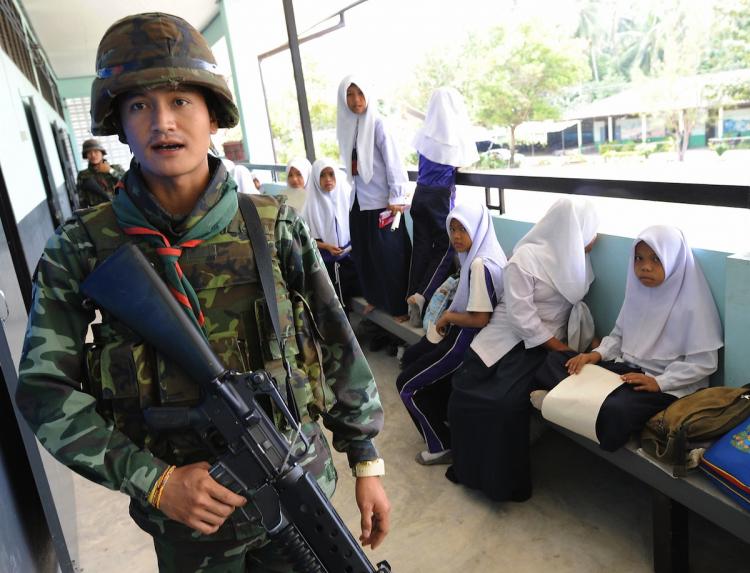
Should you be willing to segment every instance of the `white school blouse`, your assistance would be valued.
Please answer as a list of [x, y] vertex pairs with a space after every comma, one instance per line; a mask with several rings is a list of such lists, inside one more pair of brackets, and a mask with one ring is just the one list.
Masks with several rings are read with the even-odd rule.
[[622, 331], [617, 323], [611, 333], [603, 339], [600, 346], [593, 350], [599, 353], [604, 361], [626, 362], [640, 367], [647, 374], [655, 378], [662, 392], [681, 397], [692, 393], [709, 385], [709, 376], [718, 369], [718, 350], [707, 351], [684, 356], [671, 360], [662, 360], [642, 358], [623, 353], [621, 349], [622, 339]]
[[475, 257], [470, 266], [470, 277], [469, 294], [466, 309], [467, 312], [493, 312], [493, 306], [487, 286], [485, 274], [485, 266], [481, 257]]
[[[366, 184], [360, 176], [354, 177], [354, 183], [350, 201], [350, 210], [354, 203], [355, 194], [360, 210], [384, 209], [390, 204], [406, 204], [409, 185], [408, 175], [398, 154], [395, 142], [384, 128], [382, 118], [376, 117], [374, 125], [373, 175], [370, 181]], [[351, 158], [346, 169], [351, 172]]]
[[553, 337], [564, 340], [567, 333], [567, 324], [572, 306], [570, 302], [551, 286], [521, 269], [511, 261], [503, 270], [504, 291], [502, 301], [495, 307], [491, 320], [476, 336], [470, 346], [488, 367], [493, 365], [502, 358], [522, 340], [526, 349], [538, 346]]

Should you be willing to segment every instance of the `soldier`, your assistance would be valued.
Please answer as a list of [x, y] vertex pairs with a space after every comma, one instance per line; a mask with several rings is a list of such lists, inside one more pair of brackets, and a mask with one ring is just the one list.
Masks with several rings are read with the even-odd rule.
[[117, 183], [124, 174], [122, 167], [116, 164], [110, 165], [105, 157], [108, 151], [95, 139], [89, 139], [83, 142], [82, 151], [82, 157], [88, 161], [88, 167], [78, 173], [77, 182], [77, 191], [80, 209], [111, 201]]
[[[102, 324], [93, 326], [94, 345], [84, 345], [84, 334], [95, 316], [78, 291], [81, 281], [118, 246], [131, 240], [152, 263], [227, 367], [240, 371], [265, 367], [278, 373], [280, 360], [274, 360], [273, 330], [255, 318], [263, 297], [245, 225], [238, 209], [236, 186], [219, 159], [207, 154], [211, 132], [237, 124], [238, 111], [205, 39], [186, 21], [171, 15], [152, 13], [127, 17], [113, 24], [102, 38], [97, 55], [97, 76], [92, 85], [92, 132], [98, 135], [116, 134], [131, 147], [134, 159], [113, 201], [77, 212], [48, 242], [35, 274], [34, 298], [19, 371], [18, 406], [43, 445], [60, 461], [88, 479], [131, 496], [130, 515], [154, 540], [160, 571], [290, 571], [259, 527], [227, 518], [246, 500], [218, 484], [207, 474], [212, 455], [192, 431], [153, 432], [145, 423], [141, 410], [150, 406], [196, 405], [199, 389], [127, 328], [103, 311]], [[313, 319], [321, 331], [319, 356], [313, 344], [301, 344], [292, 385], [302, 424], [313, 446], [303, 463], [328, 495], [333, 493], [337, 476], [317, 418], [332, 431], [335, 449], [346, 452], [356, 480], [356, 500], [361, 512], [361, 543], [376, 547], [389, 531], [389, 503], [378, 476], [385, 472], [372, 441], [383, 425], [383, 412], [373, 376], [343, 312], [306, 225], [292, 209], [269, 198], [254, 199], [272, 245], [275, 283], [282, 327]], [[300, 328], [286, 345], [297, 350]]]

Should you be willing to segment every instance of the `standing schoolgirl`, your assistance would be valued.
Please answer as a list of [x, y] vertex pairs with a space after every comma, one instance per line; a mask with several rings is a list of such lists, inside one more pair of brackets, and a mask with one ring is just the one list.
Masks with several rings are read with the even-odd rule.
[[314, 237], [340, 301], [345, 308], [349, 308], [351, 297], [359, 295], [360, 290], [355, 267], [351, 255], [351, 245], [349, 227], [349, 200], [350, 188], [343, 175], [330, 159], [318, 159], [312, 166], [311, 183], [302, 214], [310, 229], [311, 236]]
[[401, 224], [395, 231], [391, 231], [391, 224], [385, 216], [403, 211], [407, 201], [408, 177], [400, 159], [394, 142], [377, 112], [370, 92], [362, 79], [347, 75], [341, 82], [338, 95], [337, 132], [341, 158], [353, 187], [350, 203], [350, 225], [353, 257], [369, 310], [376, 306], [403, 321], [407, 318], [406, 294], [411, 246], [405, 225]]
[[432, 94], [423, 126], [414, 139], [414, 144], [419, 156], [417, 185], [410, 209], [413, 225], [413, 245], [409, 277], [408, 297], [410, 319], [415, 326], [420, 326], [424, 308], [435, 291], [451, 273], [455, 254], [448, 237], [444, 232], [446, 218], [453, 205], [455, 194], [455, 181], [457, 168], [474, 164], [479, 158], [471, 133], [471, 125], [463, 98], [455, 88], [441, 87]]
[[297, 157], [289, 161], [286, 168], [287, 180], [287, 189], [283, 191], [287, 198], [287, 204], [293, 207], [299, 213], [302, 211], [308, 194], [309, 179], [311, 171], [311, 164], [305, 157]]
[[397, 386], [402, 400], [427, 443], [428, 450], [417, 454], [417, 462], [426, 465], [450, 462], [450, 432], [446, 424], [451, 375], [461, 364], [469, 345], [478, 331], [487, 324], [502, 293], [502, 270], [507, 260], [496, 237], [489, 212], [483, 203], [458, 203], [448, 215], [446, 225], [449, 237], [461, 264], [461, 273], [455, 296], [450, 306], [437, 320], [436, 331], [443, 338], [437, 342], [424, 338], [405, 352], [403, 360], [405, 367], [397, 379]]
[[503, 272], [504, 292], [502, 301], [496, 306], [490, 323], [474, 338], [463, 365], [453, 377], [453, 389], [448, 408], [453, 448], [453, 465], [446, 474], [449, 479], [484, 492], [494, 500], [525, 501], [531, 494], [529, 459], [529, 395], [534, 372], [543, 363], [547, 350], [567, 350], [568, 330], [576, 337], [582, 330], [593, 336], [593, 325], [581, 328], [582, 317], [590, 317], [582, 300], [594, 278], [587, 255], [595, 240], [598, 221], [595, 211], [589, 203], [575, 203], [569, 199], [561, 199], [553, 205], [544, 217], [520, 240]]
[[640, 233], [633, 243], [633, 255], [628, 267], [625, 298], [614, 328], [592, 352], [580, 354], [568, 353], [552, 353], [536, 375], [540, 388], [549, 389], [571, 374], [577, 374], [586, 363], [597, 364], [621, 375], [623, 385], [614, 390], [603, 402], [596, 421], [596, 433], [602, 448], [611, 452], [625, 444], [633, 432], [639, 431], [650, 418], [678, 398], [708, 386], [710, 376], [718, 368], [718, 349], [723, 346], [722, 329], [717, 309], [706, 280], [680, 230], [670, 226], [652, 226]]

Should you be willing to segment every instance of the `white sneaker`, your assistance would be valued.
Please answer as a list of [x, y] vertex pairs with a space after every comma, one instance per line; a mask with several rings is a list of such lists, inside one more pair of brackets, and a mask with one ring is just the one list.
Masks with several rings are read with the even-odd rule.
[[543, 390], [535, 390], [530, 393], [530, 401], [533, 407], [541, 412], [543, 402], [545, 398], [549, 391]]
[[422, 465], [448, 465], [452, 463], [452, 451], [449, 449], [434, 453], [430, 453], [429, 451], [423, 451], [418, 453], [415, 458], [416, 462]]

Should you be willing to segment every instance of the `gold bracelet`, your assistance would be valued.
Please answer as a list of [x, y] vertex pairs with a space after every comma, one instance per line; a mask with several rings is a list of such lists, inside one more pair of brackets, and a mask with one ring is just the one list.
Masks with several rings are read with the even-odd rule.
[[152, 487], [147, 497], [147, 500], [149, 504], [157, 508], [158, 508], [157, 502], [156, 500], [161, 496], [159, 495], [167, 476], [171, 473], [175, 466], [170, 466], [164, 470], [164, 471], [160, 476]]
[[159, 486], [157, 494], [155, 495], [154, 506], [157, 509], [159, 509], [162, 495], [166, 484], [172, 473], [177, 467], [173, 465], [167, 469], [163, 475], [163, 478]]

